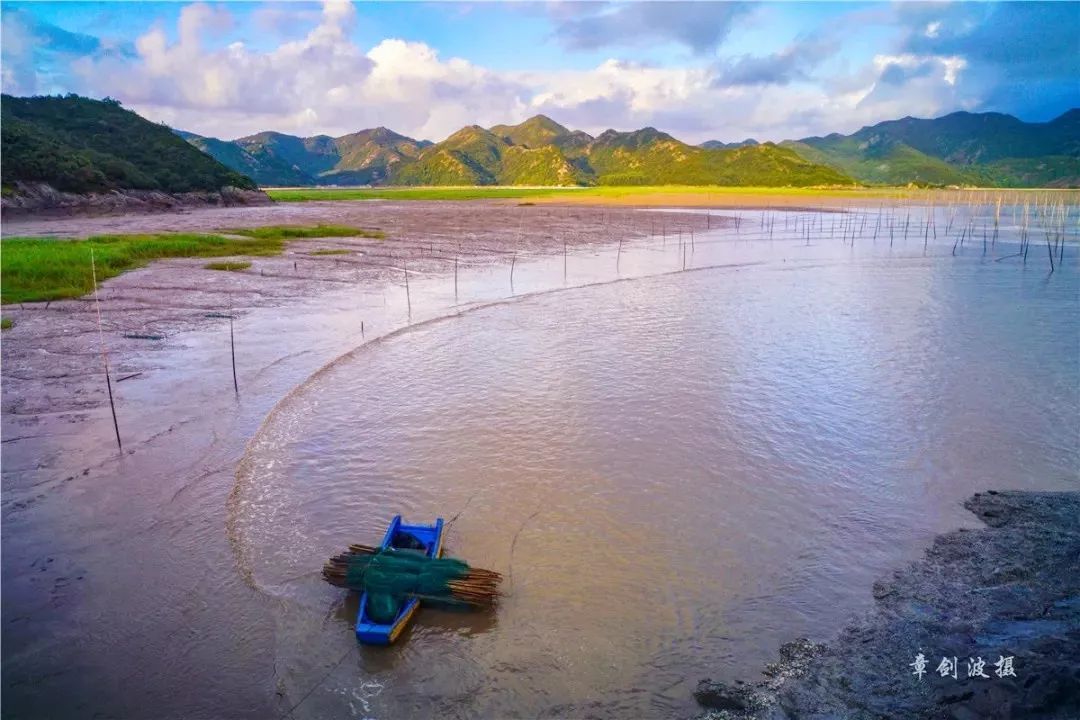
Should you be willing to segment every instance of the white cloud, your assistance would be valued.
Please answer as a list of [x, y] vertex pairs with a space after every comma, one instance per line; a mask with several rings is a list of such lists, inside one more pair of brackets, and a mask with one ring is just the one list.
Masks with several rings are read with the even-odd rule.
[[[959, 94], [966, 62], [961, 56], [880, 55], [848, 76], [812, 80], [795, 75], [785, 84], [729, 84], [723, 64], [705, 59], [682, 67], [658, 67], [612, 59], [585, 70], [495, 71], [460, 58], [444, 57], [424, 43], [389, 37], [364, 50], [350, 38], [358, 20], [352, 3], [326, 3], [316, 18], [305, 10], [306, 34], [261, 50], [239, 42], [215, 45], [216, 35], [235, 21], [226, 7], [197, 4], [182, 8], [174, 41], [162, 27], [153, 27], [136, 40], [134, 52], [85, 55], [70, 64], [75, 77], [72, 90], [99, 97], [112, 95], [148, 118], [201, 134], [232, 138], [268, 129], [308, 136], [319, 133], [338, 135], [380, 125], [417, 138], [439, 140], [465, 125], [517, 122], [541, 111], [571, 127], [597, 133], [612, 126], [626, 131], [650, 124], [687, 141], [795, 138], [832, 131], [850, 132], [859, 126], [903, 114], [930, 115], [964, 105]], [[281, 24], [274, 7], [262, 21]]]

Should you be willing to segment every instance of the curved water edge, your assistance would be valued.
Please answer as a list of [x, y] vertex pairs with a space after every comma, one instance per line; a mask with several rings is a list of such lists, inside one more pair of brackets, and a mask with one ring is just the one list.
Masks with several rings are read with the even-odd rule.
[[[1054, 431], [1069, 414], [1067, 343], [1078, 334], [1074, 317], [1029, 327], [1024, 318], [1055, 314], [1076, 286], [1074, 267], [1047, 283], [999, 264], [945, 257], [863, 255], [847, 249], [798, 262], [710, 263], [710, 269], [806, 270], [802, 272], [669, 272], [552, 288], [470, 305], [390, 331], [342, 354], [279, 400], [248, 443], [229, 501], [230, 546], [247, 583], [280, 601], [278, 655], [289, 695], [303, 696], [313, 684], [314, 657], [348, 651], [350, 607], [315, 577], [319, 552], [373, 531], [389, 508], [424, 517], [461, 510], [460, 553], [479, 565], [507, 568], [506, 546], [538, 506], [547, 508], [522, 535], [517, 558], [528, 557], [503, 608], [493, 617], [421, 618], [407, 644], [380, 654], [361, 653], [356, 670], [337, 674], [313, 699], [311, 712], [348, 712], [334, 697], [361, 697], [367, 714], [494, 713], [516, 708], [543, 713], [684, 712], [693, 682], [727, 663], [768, 658], [770, 641], [836, 627], [865, 600], [858, 592], [940, 530], [962, 522], [957, 500], [972, 479], [1032, 487], [1070, 483], [1078, 448]], [[586, 546], [602, 563], [602, 571], [577, 579], [565, 574], [565, 559]], [[703, 512], [705, 535], [661, 532]], [[452, 678], [425, 671], [441, 652], [456, 658]], [[662, 581], [660, 594], [639, 594], [641, 574]], [[672, 567], [667, 559], [688, 543], [696, 550]], [[1067, 357], [1064, 367], [1030, 362], [1032, 357]], [[597, 608], [589, 600], [615, 597], [617, 607]], [[631, 564], [619, 558], [619, 547], [638, 549]], [[603, 669], [602, 656], [625, 670]]]
[[343, 363], [356, 358], [362, 352], [374, 351], [382, 344], [414, 332], [485, 309], [522, 302], [538, 297], [594, 287], [687, 273], [741, 268], [764, 264], [760, 261], [713, 265], [663, 272], [653, 275], [619, 278], [568, 287], [554, 288], [526, 293], [498, 300], [467, 304], [452, 312], [429, 318], [417, 323], [405, 325], [370, 339], [329, 361], [292, 389], [275, 404], [248, 442], [236, 472], [236, 482], [229, 497], [226, 522], [227, 532], [237, 560], [238, 573], [247, 585], [253, 589], [263, 591], [255, 580], [249, 563], [245, 561], [245, 550], [236, 528], [236, 517], [243, 502], [240, 496], [243, 491], [245, 481], [250, 481], [252, 474], [252, 451], [280, 413], [285, 412], [292, 402], [297, 402], [302, 394], [327, 374]]

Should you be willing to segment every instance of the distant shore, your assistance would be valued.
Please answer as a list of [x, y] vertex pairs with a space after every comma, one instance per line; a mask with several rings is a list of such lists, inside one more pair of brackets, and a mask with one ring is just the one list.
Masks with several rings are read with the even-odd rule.
[[161, 191], [128, 189], [99, 193], [72, 193], [59, 191], [45, 183], [20, 183], [12, 192], [6, 193], [0, 202], [4, 218], [23, 217], [47, 217], [110, 214], [166, 212], [189, 208], [271, 205], [273, 201], [264, 191], [225, 187], [215, 191], [205, 191], [178, 193], [166, 193]]
[[961, 204], [993, 203], [1002, 198], [1007, 202], [1035, 202], [1035, 198], [1071, 196], [1080, 200], [1080, 191], [1055, 189], [974, 188], [860, 187], [845, 186], [789, 187], [697, 186], [665, 185], [657, 186], [530, 187], [525, 186], [307, 187], [265, 188], [268, 195], [278, 202], [298, 202], [364, 200], [442, 200], [446, 201], [497, 200], [517, 201], [522, 204], [553, 204], [641, 206], [657, 207], [786, 208], [805, 206], [812, 202], [814, 207], [833, 206], [877, 205], [884, 203], [934, 204], [939, 206]]
[[[923, 558], [872, 588], [878, 606], [870, 616], [846, 628], [835, 641], [825, 646], [803, 639], [781, 646], [779, 661], [765, 668], [767, 679], [758, 683], [701, 681], [695, 695], [708, 712], [701, 717], [710, 720], [823, 720], [827, 718], [939, 718], [958, 720], [1026, 718], [1065, 719], [1080, 717], [1080, 541], [1080, 492], [991, 491], [974, 495], [964, 505], [988, 525], [983, 529], [962, 529], [939, 536]], [[924, 676], [917, 676], [919, 654], [925, 659]], [[1014, 676], [1009, 674], [1003, 659], [1010, 658]]]

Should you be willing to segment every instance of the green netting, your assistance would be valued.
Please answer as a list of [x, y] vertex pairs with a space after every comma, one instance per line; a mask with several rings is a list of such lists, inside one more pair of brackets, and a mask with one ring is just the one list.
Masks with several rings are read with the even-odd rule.
[[392, 594], [376, 592], [371, 592], [368, 596], [367, 613], [370, 619], [377, 623], [386, 624], [392, 623], [395, 619], [401, 607], [403, 600], [399, 597]]
[[420, 596], [426, 599], [442, 599], [452, 601], [449, 583], [466, 576], [469, 572], [469, 566], [463, 561], [451, 558], [431, 558], [414, 552], [391, 549], [382, 549], [373, 554], [357, 554], [350, 559], [346, 577], [347, 585], [352, 589], [368, 593], [368, 615], [374, 622], [391, 623], [407, 598]]

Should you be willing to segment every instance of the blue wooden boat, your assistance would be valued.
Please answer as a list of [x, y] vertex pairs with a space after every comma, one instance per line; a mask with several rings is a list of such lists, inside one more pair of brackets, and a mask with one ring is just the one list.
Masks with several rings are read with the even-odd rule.
[[[391, 521], [380, 547], [424, 552], [428, 557], [439, 558], [442, 554], [444, 520], [438, 517], [433, 525], [408, 525], [403, 523], [401, 516], [397, 515]], [[367, 615], [368, 596], [366, 592], [361, 595], [355, 631], [357, 639], [360, 643], [376, 645], [388, 645], [394, 642], [401, 633], [406, 628], [420, 606], [420, 599], [409, 598], [391, 624], [374, 623]]]

